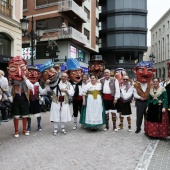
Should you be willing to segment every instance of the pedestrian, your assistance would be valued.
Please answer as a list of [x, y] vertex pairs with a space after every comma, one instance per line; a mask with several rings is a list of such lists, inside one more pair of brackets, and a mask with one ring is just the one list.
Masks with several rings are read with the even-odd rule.
[[141, 127], [143, 119], [143, 117], [145, 114], [146, 113], [147, 101], [149, 94], [149, 92], [152, 86], [151, 81], [151, 80], [153, 76], [156, 71], [157, 70], [153, 68], [153, 63], [149, 61], [140, 61], [133, 69], [133, 70], [137, 77], [137, 80], [134, 85], [134, 97], [136, 100], [136, 129], [135, 133], [139, 133], [141, 131]]
[[[91, 81], [84, 86], [82, 94], [83, 96], [83, 106], [82, 111], [80, 117], [80, 122], [83, 126], [91, 128], [91, 129], [99, 127], [104, 125], [106, 121], [105, 116], [105, 112], [101, 95], [101, 90], [102, 88], [101, 83], [97, 82], [97, 76], [93, 75], [90, 76]], [[87, 94], [87, 98], [86, 96]]]
[[116, 121], [117, 117], [116, 114], [117, 110], [116, 105], [117, 101], [120, 97], [120, 91], [119, 84], [117, 79], [113, 77], [110, 77], [110, 70], [106, 69], [105, 71], [104, 69], [104, 78], [100, 80], [100, 81], [102, 85], [102, 96], [106, 112], [106, 128], [104, 128], [104, 130], [108, 130], [109, 128], [109, 113], [111, 113], [113, 124], [113, 129], [116, 133], [118, 130], [116, 125]]
[[119, 129], [123, 129], [123, 122], [124, 118], [127, 118], [128, 126], [128, 131], [130, 132], [132, 131], [131, 126], [131, 119], [130, 115], [132, 114], [131, 107], [131, 102], [133, 98], [133, 88], [129, 83], [129, 78], [127, 75], [123, 77], [123, 82], [120, 88], [120, 100], [119, 98], [121, 110], [120, 119], [120, 124]]
[[12, 113], [14, 116], [14, 117], [15, 137], [19, 137], [18, 126], [20, 116], [22, 119], [23, 127], [23, 131], [24, 135], [29, 135], [29, 132], [26, 131], [27, 121], [27, 120], [29, 113], [29, 94], [30, 90], [33, 90], [33, 85], [26, 77], [26, 76], [28, 72], [28, 68], [26, 60], [19, 56], [16, 56], [11, 59], [8, 65], [8, 69], [9, 77], [10, 81], [12, 81], [12, 94], [13, 98], [12, 109]]
[[61, 131], [65, 136], [66, 132], [65, 127], [66, 122], [71, 121], [71, 118], [69, 104], [69, 96], [73, 96], [74, 92], [74, 90], [71, 84], [67, 81], [68, 77], [69, 76], [65, 73], [63, 73], [61, 79], [62, 80], [59, 80], [56, 88], [54, 89], [53, 90], [52, 102], [50, 112], [50, 121], [53, 122], [54, 126], [54, 130], [53, 134], [56, 135], [57, 135], [59, 123], [61, 123]]
[[39, 100], [39, 95], [43, 95], [46, 94], [46, 89], [42, 89], [38, 81], [40, 74], [38, 68], [34, 66], [29, 66], [28, 69], [28, 78], [33, 85], [34, 87], [34, 91], [30, 90], [29, 101], [30, 101], [29, 106], [29, 113], [30, 113], [27, 120], [28, 120], [27, 125], [27, 132], [30, 132], [31, 130], [31, 118], [35, 116], [37, 119], [37, 129], [38, 131], [42, 131], [41, 122], [41, 107], [39, 102], [40, 98]]
[[150, 90], [149, 96], [148, 98], [146, 112], [147, 112], [146, 116], [145, 131], [146, 134], [151, 137], [166, 138], [168, 135], [168, 125], [169, 123], [168, 118], [167, 105], [167, 101], [168, 101], [166, 89], [162, 86], [160, 86], [158, 78], [154, 78], [153, 81], [153, 86]]

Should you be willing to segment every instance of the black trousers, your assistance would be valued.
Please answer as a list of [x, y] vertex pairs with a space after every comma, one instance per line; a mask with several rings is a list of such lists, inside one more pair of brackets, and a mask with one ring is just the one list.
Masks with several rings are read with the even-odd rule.
[[136, 126], [139, 131], [141, 128], [143, 117], [146, 113], [147, 101], [136, 100]]
[[80, 100], [73, 100], [73, 115], [74, 117], [78, 117], [78, 110], [81, 114], [82, 105], [82, 102], [84, 101]]

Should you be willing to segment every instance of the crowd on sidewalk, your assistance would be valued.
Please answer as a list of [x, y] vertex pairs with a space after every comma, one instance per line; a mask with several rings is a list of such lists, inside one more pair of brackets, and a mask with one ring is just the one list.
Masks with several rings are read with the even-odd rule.
[[[109, 117], [111, 117], [113, 124], [113, 130], [116, 132], [124, 128], [123, 122], [126, 117], [128, 124], [127, 131], [132, 132], [131, 125], [131, 103], [135, 98], [136, 104], [136, 129], [135, 133], [140, 133], [142, 122], [144, 117], [144, 131], [148, 136], [155, 137], [166, 138], [168, 135], [169, 123], [168, 106], [169, 102], [167, 93], [170, 93], [169, 83], [167, 83], [165, 87], [160, 84], [158, 78], [153, 78], [155, 71], [152, 62], [139, 62], [133, 70], [136, 75], [136, 82], [132, 82], [124, 69], [120, 68], [115, 69], [114, 77], [111, 77], [110, 70], [105, 69], [102, 77], [98, 78], [98, 76], [94, 74], [88, 75], [82, 73], [82, 70], [77, 59], [68, 59], [66, 63], [67, 65], [67, 71], [60, 73], [60, 67], [56, 65], [51, 61], [48, 61], [39, 68], [33, 66], [28, 67], [26, 62], [22, 57], [16, 56], [9, 62], [8, 71], [9, 77], [5, 79], [3, 71], [0, 71], [1, 103], [5, 101], [11, 102], [9, 109], [14, 118], [15, 137], [19, 137], [19, 131], [18, 126], [20, 118], [22, 119], [23, 127], [23, 132], [25, 135], [29, 135], [31, 130], [31, 119], [36, 116], [37, 120], [37, 127], [38, 131], [42, 131], [41, 120], [41, 105], [46, 105], [50, 112], [50, 121], [53, 125], [53, 135], [56, 135], [61, 129], [61, 133], [66, 134], [65, 124], [69, 121], [71, 121], [70, 109], [69, 105], [71, 99], [73, 107], [73, 130], [77, 130], [77, 124], [80, 123], [85, 128], [96, 129], [99, 127], [103, 127], [104, 132], [109, 129]], [[2, 116], [2, 120], [7, 121], [7, 113], [5, 108], [5, 112], [1, 104], [0, 108]], [[80, 113], [80, 120], [78, 120], [78, 113]], [[117, 118], [119, 113], [119, 119]]]

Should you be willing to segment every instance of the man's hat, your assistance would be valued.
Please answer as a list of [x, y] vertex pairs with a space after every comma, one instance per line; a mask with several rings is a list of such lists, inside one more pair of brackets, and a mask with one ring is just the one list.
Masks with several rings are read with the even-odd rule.
[[149, 61], [143, 61], [139, 62], [136, 66], [137, 67], [143, 66], [149, 68], [153, 68], [153, 62]]
[[39, 69], [40, 73], [41, 73], [50, 68], [54, 66], [54, 63], [50, 60], [49, 60], [41, 66], [40, 67]]
[[28, 66], [28, 70], [34, 70], [39, 71], [38, 67], [36, 66]]
[[66, 62], [67, 68], [67, 70], [73, 70], [80, 69], [81, 68], [79, 62], [76, 58], [68, 58]]

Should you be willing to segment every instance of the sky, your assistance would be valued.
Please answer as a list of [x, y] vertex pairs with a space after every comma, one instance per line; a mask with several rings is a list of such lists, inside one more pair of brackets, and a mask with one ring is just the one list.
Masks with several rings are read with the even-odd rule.
[[147, 0], [148, 17], [147, 19], [148, 29], [147, 45], [150, 46], [151, 44], [151, 37], [150, 30], [153, 25], [163, 16], [170, 7], [170, 0]]

